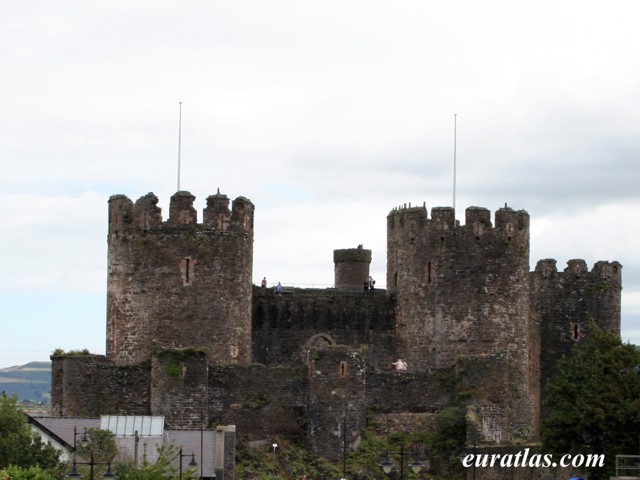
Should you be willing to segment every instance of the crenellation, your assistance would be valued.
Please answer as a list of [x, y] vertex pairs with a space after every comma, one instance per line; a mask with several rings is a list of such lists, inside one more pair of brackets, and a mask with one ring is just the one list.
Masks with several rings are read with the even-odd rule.
[[471, 206], [473, 207], [468, 207], [465, 211], [465, 225], [469, 228], [473, 227], [474, 229], [478, 229], [478, 225], [483, 230], [492, 228], [491, 217], [491, 211], [483, 207]]
[[217, 193], [206, 198], [206, 207], [203, 212], [203, 221], [206, 227], [213, 228], [220, 232], [224, 232], [228, 227], [230, 215], [229, 202], [230, 204], [229, 198], [225, 195], [220, 193], [219, 188]]
[[158, 202], [158, 197], [151, 192], [146, 195], [139, 198], [134, 205], [134, 225], [140, 230], [144, 232], [150, 229], [162, 224], [162, 215], [161, 208], [157, 206]]
[[553, 277], [558, 273], [557, 266], [557, 261], [554, 259], [542, 259], [537, 262], [534, 273], [538, 276], [544, 279], [548, 278]]
[[564, 274], [573, 274], [577, 280], [579, 278], [583, 275], [588, 272], [588, 268], [586, 262], [582, 259], [572, 259], [567, 261], [567, 266], [564, 270]]
[[134, 208], [133, 203], [129, 198], [122, 194], [118, 194], [110, 197], [108, 202], [109, 206], [109, 212], [108, 216], [109, 220], [108, 230], [110, 234], [117, 235], [130, 230], [134, 218], [133, 211]]
[[528, 234], [530, 226], [530, 221], [529, 214], [524, 210], [516, 211], [508, 207], [504, 207], [497, 210], [495, 214], [495, 229], [504, 229], [509, 236], [515, 235], [520, 233], [524, 233]]
[[231, 222], [244, 230], [253, 230], [253, 222], [254, 206], [249, 199], [241, 196], [235, 199], [232, 203], [232, 207]]
[[596, 274], [603, 280], [609, 280], [613, 282], [621, 283], [621, 269], [622, 265], [616, 261], [612, 262], [604, 261], [598, 261], [593, 265], [592, 272]]
[[436, 224], [436, 228], [439, 230], [450, 231], [457, 226], [455, 216], [455, 210], [451, 207], [433, 207], [431, 210], [431, 215], [432, 221]]
[[197, 212], [193, 205], [196, 197], [189, 192], [185, 191], [179, 191], [172, 196], [170, 200], [170, 211], [168, 223], [174, 225], [188, 225], [197, 223]]

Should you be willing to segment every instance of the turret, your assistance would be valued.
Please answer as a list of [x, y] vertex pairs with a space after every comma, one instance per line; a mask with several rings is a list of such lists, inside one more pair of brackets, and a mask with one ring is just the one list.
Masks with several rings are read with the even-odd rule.
[[555, 259], [545, 259], [537, 262], [535, 269], [530, 275], [531, 285], [532, 311], [539, 320], [541, 343], [541, 383], [543, 387], [555, 371], [558, 360], [570, 353], [573, 346], [583, 340], [592, 324], [601, 329], [619, 335], [621, 316], [621, 265], [617, 262], [598, 261], [589, 272], [586, 262], [582, 259], [570, 259], [564, 271], [558, 272]]
[[350, 289], [359, 290], [363, 289], [363, 284], [368, 281], [372, 256], [371, 250], [364, 249], [361, 245], [358, 248], [334, 250], [333, 254], [335, 269], [334, 267], [335, 277], [335, 288], [340, 289]]
[[210, 363], [249, 363], [251, 358], [251, 315], [253, 232], [253, 204], [245, 197], [237, 197], [230, 212], [227, 197], [218, 193], [208, 198], [202, 224], [197, 223], [197, 213], [193, 205], [196, 196], [181, 190], [171, 197], [169, 219], [163, 223], [157, 197], [150, 192], [134, 203], [123, 195], [112, 196], [109, 202], [109, 217], [107, 357], [118, 364], [134, 364], [150, 359], [152, 353], [166, 349], [196, 348], [208, 351]]

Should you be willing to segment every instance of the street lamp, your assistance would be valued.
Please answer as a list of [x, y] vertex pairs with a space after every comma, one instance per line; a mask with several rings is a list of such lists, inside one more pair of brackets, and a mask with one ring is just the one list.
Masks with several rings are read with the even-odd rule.
[[199, 464], [195, 461], [195, 455], [194, 453], [190, 454], [183, 454], [182, 446], [181, 448], [180, 446], [179, 453], [179, 480], [182, 480], [183, 467], [183, 463], [182, 461], [183, 457], [191, 457], [191, 460], [188, 465], [190, 467], [195, 467]]
[[102, 477], [107, 478], [116, 478], [116, 476], [111, 469], [111, 462], [97, 462], [93, 461], [93, 454], [90, 462], [76, 462], [74, 458], [71, 472], [65, 476], [71, 478], [79, 478], [84, 476], [78, 472], [77, 467], [78, 464], [83, 465], [90, 465], [90, 480], [94, 480], [94, 465], [107, 465], [107, 470]]
[[[343, 455], [342, 462], [342, 480], [346, 480], [346, 469], [347, 447], [347, 417], [346, 412], [342, 424], [342, 439], [343, 447], [342, 451]], [[340, 424], [338, 424], [338, 428], [334, 429], [332, 433], [339, 437], [341, 432], [340, 431]]]
[[82, 434], [81, 443], [87, 443], [87, 433], [85, 428], [83, 432], [77, 432], [77, 427], [74, 425], [73, 454], [72, 471], [65, 477], [74, 478], [78, 478], [84, 476], [78, 472], [77, 465], [90, 465], [90, 480], [94, 480], [94, 465], [107, 465], [107, 470], [103, 476], [106, 478], [116, 478], [115, 474], [111, 471], [111, 462], [94, 462], [93, 451], [91, 453], [89, 462], [77, 462], [76, 456], [77, 446], [77, 436]]
[[273, 443], [272, 445], [273, 451], [273, 469], [272, 476], [274, 480], [276, 477], [276, 473], [275, 475], [276, 469], [276, 448], [278, 447], [277, 443]]
[[414, 473], [419, 473], [424, 470], [428, 470], [429, 466], [428, 461], [424, 463], [419, 459], [416, 452], [405, 452], [404, 445], [400, 445], [400, 452], [388, 452], [386, 457], [379, 465], [385, 474], [389, 475], [395, 467], [394, 463], [391, 459], [389, 455], [399, 455], [400, 460], [400, 464], [399, 468], [400, 472], [400, 480], [404, 480], [404, 459], [405, 455], [414, 455], [414, 460], [408, 465]]

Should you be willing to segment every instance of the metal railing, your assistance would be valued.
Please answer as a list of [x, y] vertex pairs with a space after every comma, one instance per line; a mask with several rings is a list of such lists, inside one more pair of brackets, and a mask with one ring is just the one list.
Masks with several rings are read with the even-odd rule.
[[640, 477], [640, 455], [616, 455], [616, 477]]

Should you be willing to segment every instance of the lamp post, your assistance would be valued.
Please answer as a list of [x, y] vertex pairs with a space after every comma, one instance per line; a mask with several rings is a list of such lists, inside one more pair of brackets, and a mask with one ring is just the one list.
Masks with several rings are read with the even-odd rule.
[[179, 453], [179, 480], [182, 480], [183, 466], [182, 458], [191, 456], [191, 460], [188, 465], [190, 467], [195, 467], [199, 464], [195, 461], [195, 455], [194, 453], [190, 454], [183, 454], [183, 450], [180, 446]]
[[342, 437], [342, 476], [341, 480], [346, 480], [346, 467], [347, 445], [347, 432], [346, 434], [347, 419], [346, 412], [341, 425], [339, 422], [337, 428], [332, 431], [333, 434], [339, 438]]
[[272, 476], [274, 480], [275, 480], [276, 476], [275, 474], [276, 470], [276, 448], [278, 447], [277, 443], [273, 443], [272, 445], [273, 451], [273, 469]]
[[85, 427], [84, 432], [78, 432], [76, 427], [74, 424], [73, 443], [73, 456], [72, 469], [70, 473], [66, 475], [66, 477], [73, 478], [78, 478], [84, 476], [78, 472], [77, 465], [90, 465], [90, 480], [94, 480], [94, 466], [99, 465], [107, 465], [107, 469], [103, 477], [108, 478], [115, 478], [116, 476], [111, 469], [111, 462], [98, 462], [94, 461], [93, 451], [91, 451], [89, 462], [78, 462], [76, 458], [77, 446], [77, 436], [82, 435], [81, 443], [87, 443], [87, 432]]
[[71, 478], [78, 478], [84, 476], [77, 471], [77, 465], [90, 465], [90, 480], [94, 480], [94, 465], [107, 465], [107, 469], [103, 476], [105, 478], [115, 478], [116, 476], [111, 469], [111, 462], [95, 462], [92, 454], [89, 462], [78, 462], [74, 459], [71, 472], [65, 476]]
[[347, 437], [347, 423], [348, 417], [346, 411], [345, 413], [342, 422], [338, 423], [338, 427], [331, 432], [342, 440], [342, 476], [341, 480], [346, 480], [346, 468], [347, 450], [350, 445], [349, 445]]
[[404, 450], [404, 445], [400, 445], [400, 452], [387, 452], [387, 456], [383, 462], [379, 464], [385, 474], [389, 475], [395, 466], [389, 455], [399, 455], [399, 459], [400, 467], [399, 465], [400, 480], [404, 480], [404, 467], [405, 455], [412, 455], [415, 459], [408, 465], [414, 473], [420, 473], [423, 469], [428, 471], [429, 467], [428, 462], [424, 463], [418, 458], [417, 452], [409, 452]]

